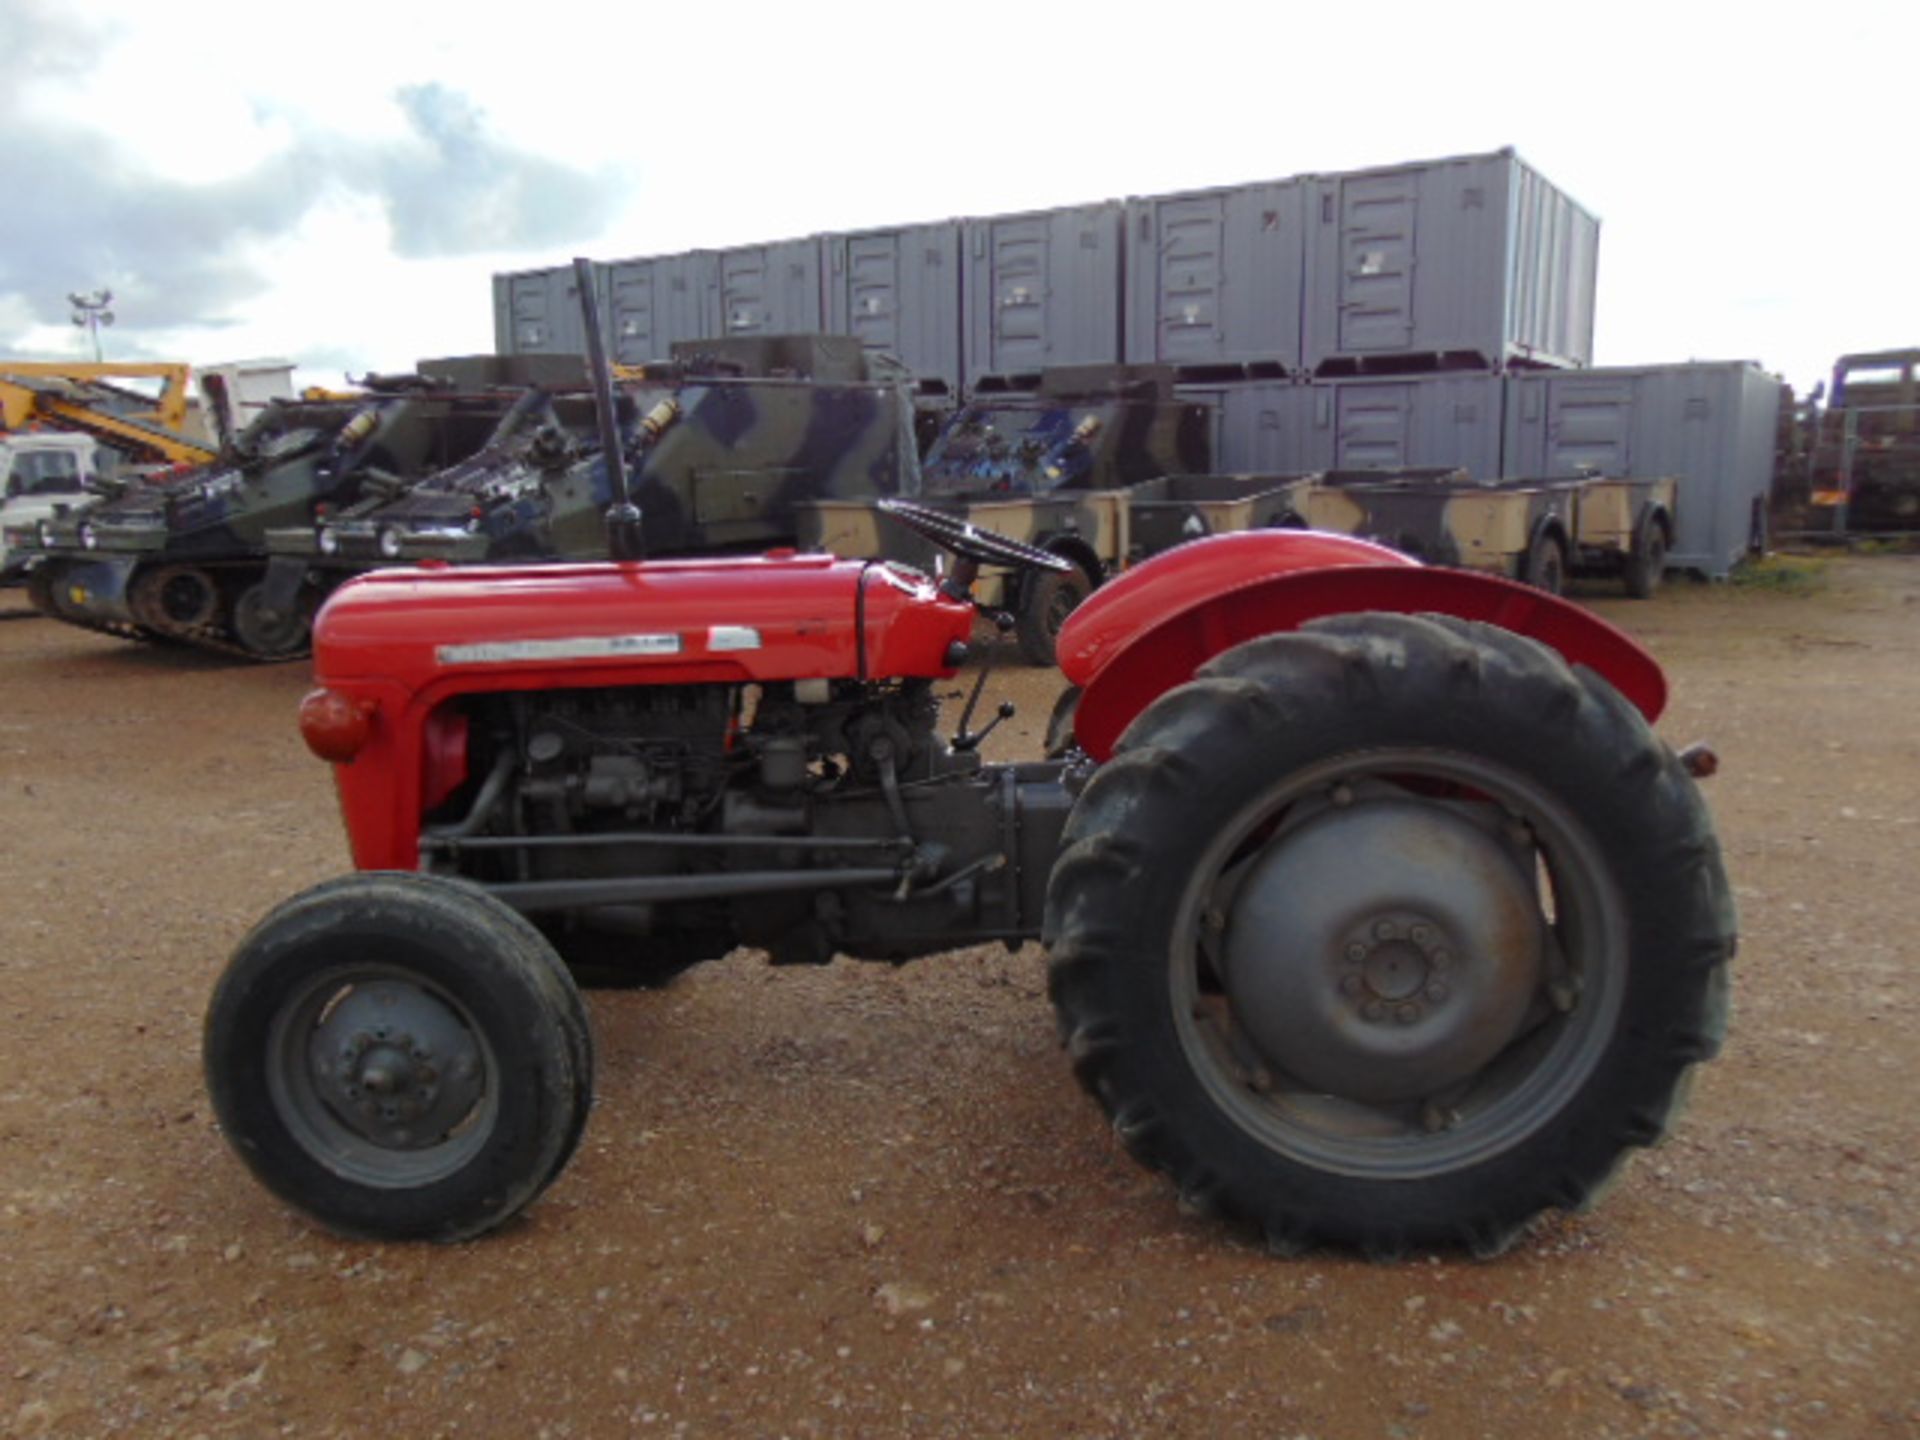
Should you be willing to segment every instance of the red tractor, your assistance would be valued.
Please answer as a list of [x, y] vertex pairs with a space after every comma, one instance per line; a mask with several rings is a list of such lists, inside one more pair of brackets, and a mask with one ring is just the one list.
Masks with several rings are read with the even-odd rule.
[[316, 688], [300, 711], [306, 743], [334, 766], [358, 872], [285, 901], [247, 935], [217, 987], [205, 1025], [207, 1081], [225, 1134], [267, 1187], [337, 1231], [365, 1237], [463, 1239], [502, 1224], [555, 1180], [578, 1143], [590, 1104], [592, 1044], [573, 972], [648, 981], [747, 944], [786, 964], [849, 955], [897, 962], [986, 941], [1044, 942], [1064, 1047], [1127, 1147], [1196, 1204], [1256, 1228], [1276, 1248], [1338, 1243], [1378, 1255], [1439, 1243], [1495, 1253], [1541, 1211], [1593, 1201], [1628, 1151], [1663, 1135], [1692, 1065], [1715, 1055], [1724, 1030], [1733, 912], [1711, 823], [1691, 775], [1711, 769], [1706, 751], [1677, 755], [1648, 728], [1666, 698], [1660, 669], [1630, 639], [1569, 603], [1501, 579], [1424, 567], [1367, 542], [1275, 530], [1192, 542], [1138, 567], [1087, 599], [1059, 637], [1068, 690], [1043, 763], [985, 764], [967, 714], [943, 737], [935, 688], [968, 658], [981, 565], [1058, 568], [1059, 558], [903, 503], [892, 513], [955, 557], [944, 579], [891, 564], [809, 555], [375, 573], [341, 588], [316, 624]]

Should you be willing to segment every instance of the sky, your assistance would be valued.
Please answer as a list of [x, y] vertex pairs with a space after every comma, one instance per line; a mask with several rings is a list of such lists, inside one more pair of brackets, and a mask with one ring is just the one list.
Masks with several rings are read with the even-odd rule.
[[1595, 363], [1753, 358], [1807, 390], [1842, 352], [1920, 344], [1920, 193], [1913, 158], [1920, 4], [1527, 3], [1081, 3], [629, 3], [494, 7], [423, 0], [333, 0], [319, 8], [204, 0], [0, 0], [0, 355], [81, 358], [88, 342], [70, 322], [69, 293], [111, 287], [117, 323], [101, 336], [109, 359], [293, 359], [305, 384], [492, 348], [492, 273], [778, 239], [813, 232], [991, 214], [1512, 147], [1602, 221]]

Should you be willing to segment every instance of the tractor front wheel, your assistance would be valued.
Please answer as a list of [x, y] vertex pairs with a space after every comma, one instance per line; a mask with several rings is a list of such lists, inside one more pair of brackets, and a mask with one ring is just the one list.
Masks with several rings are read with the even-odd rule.
[[527, 920], [474, 886], [407, 872], [366, 872], [323, 884], [278, 906], [245, 937], [216, 987], [204, 1028], [204, 1065], [213, 1107], [235, 1151], [271, 1191], [341, 1234], [363, 1238], [461, 1240], [497, 1227], [529, 1204], [561, 1171], [583, 1132], [591, 1097], [592, 1057], [584, 1006], [552, 949]]
[[1065, 571], [1033, 571], [1029, 573], [1016, 620], [1016, 637], [1021, 654], [1030, 664], [1050, 667], [1056, 663], [1058, 635], [1067, 618], [1092, 592], [1093, 585], [1086, 573], [1076, 565]]
[[1723, 1032], [1733, 910], [1709, 819], [1691, 777], [1637, 711], [1599, 678], [1513, 633], [1443, 617], [1344, 615], [1233, 648], [1139, 716], [1077, 802], [1049, 890], [1050, 987], [1074, 1066], [1136, 1158], [1170, 1174], [1190, 1202], [1256, 1226], [1276, 1249], [1335, 1242], [1381, 1257], [1436, 1243], [1495, 1254], [1541, 1211], [1591, 1204], [1630, 1151], [1664, 1134], [1691, 1066], [1716, 1054]]

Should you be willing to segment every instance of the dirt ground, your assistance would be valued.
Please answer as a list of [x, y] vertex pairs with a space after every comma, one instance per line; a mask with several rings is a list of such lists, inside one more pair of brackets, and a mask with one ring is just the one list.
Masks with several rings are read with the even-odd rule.
[[[1075, 1082], [1055, 1040], [1039, 951], [975, 950], [901, 969], [852, 964], [777, 973], [744, 951], [661, 992], [590, 996], [601, 1067], [597, 1108], [575, 1165], [520, 1224], [463, 1248], [334, 1241], [266, 1195], [231, 1156], [210, 1120], [197, 1056], [202, 1007], [230, 948], [270, 904], [347, 866], [326, 768], [306, 755], [292, 725], [305, 667], [247, 668], [97, 637], [21, 613], [0, 622], [0, 1434], [82, 1436], [1299, 1436], [1431, 1440], [1460, 1436], [1920, 1436], [1920, 1033], [1920, 557], [1821, 561], [1811, 588], [1675, 585], [1650, 604], [1595, 599], [1670, 666], [1676, 694], [1662, 728], [1676, 744], [1709, 737], [1724, 761], [1710, 788], [1743, 918], [1732, 1036], [1669, 1146], [1641, 1157], [1596, 1213], [1554, 1219], [1498, 1262], [1438, 1254], [1384, 1267], [1333, 1254], [1279, 1261], [1179, 1209], [1168, 1185], [1132, 1165]], [[993, 686], [1022, 704], [1000, 753], [1036, 748], [1053, 682], [1018, 670]]]

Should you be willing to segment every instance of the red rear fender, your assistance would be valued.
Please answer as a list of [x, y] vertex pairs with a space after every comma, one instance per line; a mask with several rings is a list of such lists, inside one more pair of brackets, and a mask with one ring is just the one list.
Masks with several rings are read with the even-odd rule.
[[1059, 638], [1062, 670], [1084, 690], [1075, 715], [1075, 737], [1091, 757], [1105, 761], [1128, 724], [1159, 695], [1189, 680], [1209, 659], [1233, 646], [1331, 615], [1360, 612], [1437, 613], [1493, 624], [1540, 641], [1603, 676], [1652, 721], [1665, 706], [1666, 682], [1656, 662], [1626, 634], [1569, 602], [1508, 580], [1466, 571], [1428, 568], [1367, 543], [1308, 532], [1255, 532], [1190, 543], [1156, 558], [1097, 593], [1070, 617]]

